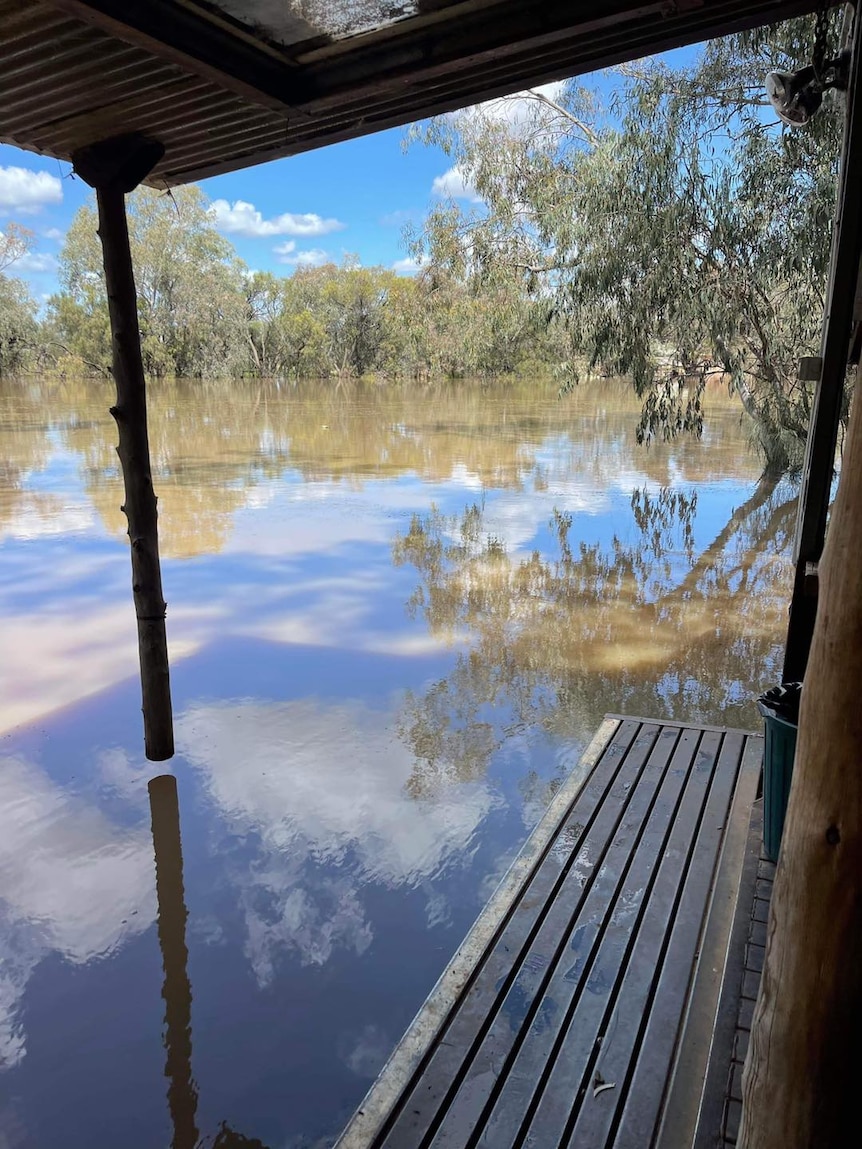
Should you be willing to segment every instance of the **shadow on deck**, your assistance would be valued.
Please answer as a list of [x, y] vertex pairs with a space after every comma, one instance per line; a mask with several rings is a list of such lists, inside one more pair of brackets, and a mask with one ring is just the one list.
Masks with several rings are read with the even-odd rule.
[[510, 1146], [636, 1149], [720, 1145], [732, 1129], [741, 1000], [758, 857], [757, 834], [752, 819], [762, 758], [762, 738], [745, 732], [609, 717], [604, 723], [469, 934], [338, 1142], [338, 1149], [495, 1149]]

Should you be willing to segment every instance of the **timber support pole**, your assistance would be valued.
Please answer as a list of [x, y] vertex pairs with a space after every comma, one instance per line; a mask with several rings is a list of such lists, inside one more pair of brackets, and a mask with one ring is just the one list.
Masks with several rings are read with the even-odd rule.
[[123, 509], [127, 517], [130, 542], [133, 592], [137, 621], [146, 757], [156, 761], [172, 758], [174, 747], [169, 667], [159, 553], [157, 500], [153, 489], [148, 436], [146, 390], [141, 353], [136, 294], [124, 197], [144, 179], [163, 154], [163, 145], [135, 134], [86, 147], [73, 155], [74, 171], [96, 190], [112, 340], [113, 373], [116, 386], [116, 404], [110, 409], [118, 428], [118, 451], [123, 473], [125, 496]]

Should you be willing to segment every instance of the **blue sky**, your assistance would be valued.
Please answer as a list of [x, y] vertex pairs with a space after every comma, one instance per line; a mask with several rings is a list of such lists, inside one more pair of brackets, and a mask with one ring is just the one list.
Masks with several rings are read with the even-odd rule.
[[[364, 266], [381, 265], [406, 274], [416, 270], [407, 257], [402, 234], [405, 223], [419, 224], [433, 204], [448, 194], [469, 203], [472, 195], [441, 150], [417, 144], [404, 150], [406, 129], [399, 128], [200, 182], [215, 206], [216, 225], [232, 242], [238, 254], [251, 269], [288, 274], [297, 266], [341, 261], [345, 255], [357, 256]], [[35, 234], [34, 249], [8, 272], [27, 281], [35, 299], [42, 304], [57, 288], [57, 258], [65, 233], [77, 209], [91, 197], [90, 189], [72, 174], [70, 165], [0, 144], [0, 233], [10, 220], [26, 226]], [[615, 83], [612, 72], [581, 78], [579, 83], [597, 88], [606, 98]], [[665, 55], [669, 63], [683, 63], [697, 50], [689, 48]], [[501, 101], [493, 103], [508, 120], [518, 114], [514, 96], [503, 111]], [[541, 86], [540, 90], [557, 97], [566, 84], [562, 81]]]
[[[250, 268], [288, 274], [299, 262], [340, 261], [347, 252], [358, 256], [362, 264], [393, 267], [406, 256], [401, 236], [406, 221], [419, 222], [440, 193], [432, 191], [435, 179], [444, 175], [450, 165], [440, 150], [416, 145], [403, 152], [404, 129], [396, 129], [204, 181], [200, 184], [212, 201], [220, 201], [220, 227]], [[56, 258], [74, 213], [91, 195], [89, 187], [71, 174], [70, 165], [0, 144], [0, 231], [11, 219], [31, 229], [37, 238], [32, 253], [8, 272], [27, 280], [38, 301], [56, 289]]]

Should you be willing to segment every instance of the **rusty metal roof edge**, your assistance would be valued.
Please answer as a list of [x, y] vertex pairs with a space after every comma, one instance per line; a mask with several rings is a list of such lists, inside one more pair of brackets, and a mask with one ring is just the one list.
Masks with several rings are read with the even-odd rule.
[[[154, 187], [171, 186], [248, 167], [439, 114], [538, 84], [585, 73], [629, 59], [695, 42], [717, 32], [731, 32], [814, 9], [817, 0], [652, 0], [640, 5], [629, 0], [564, 5], [558, 0], [539, 12], [524, 0], [502, 0], [502, 7], [530, 24], [531, 36], [523, 41], [510, 40], [499, 52], [488, 45], [500, 41], [500, 29], [486, 33], [471, 19], [468, 41], [460, 44], [455, 29], [436, 12], [433, 35], [410, 39], [408, 20], [398, 25], [386, 71], [364, 71], [385, 50], [385, 40], [375, 32], [370, 57], [362, 45], [366, 36], [344, 41], [337, 59], [306, 67], [282, 65], [270, 54], [261, 53], [243, 37], [238, 55], [217, 55], [232, 33], [211, 23], [215, 38], [200, 46], [191, 42], [187, 24], [182, 45], [168, 42], [171, 28], [136, 30], [120, 18], [141, 20], [143, 10], [194, 12], [195, 5], [159, 0], [35, 0], [23, 10], [20, 0], [0, 0], [0, 30], [8, 34], [0, 43], [0, 140], [68, 162], [71, 151], [125, 130], [143, 130], [164, 142], [167, 154], [150, 179]], [[53, 37], [63, 34], [63, 66], [58, 65]], [[205, 112], [208, 97], [220, 111], [207, 125]], [[195, 102], [190, 124], [182, 122], [185, 100]], [[110, 70], [98, 73], [98, 63], [110, 48]], [[231, 74], [228, 65], [244, 60], [242, 75]], [[140, 101], [132, 77], [139, 76]]]

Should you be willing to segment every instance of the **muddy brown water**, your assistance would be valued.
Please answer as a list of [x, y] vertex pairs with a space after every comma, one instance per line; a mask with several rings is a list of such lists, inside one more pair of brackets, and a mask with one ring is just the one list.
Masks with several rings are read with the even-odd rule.
[[144, 760], [130, 580], [108, 383], [27, 380], [0, 382], [0, 1139], [3, 1149], [263, 1145], [270, 1149], [331, 1144], [606, 711], [753, 728], [759, 722], [751, 698], [779, 675], [796, 492], [790, 484], [764, 485], [736, 405], [719, 389], [711, 397], [703, 440], [636, 445], [637, 401], [621, 382], [586, 383], [563, 401], [547, 383], [391, 388], [225, 383], [160, 383], [151, 388], [151, 436], [160, 513], [178, 753], [166, 769], [177, 777], [183, 886], [172, 847], [162, 847], [159, 933], [149, 780], [164, 769]]

